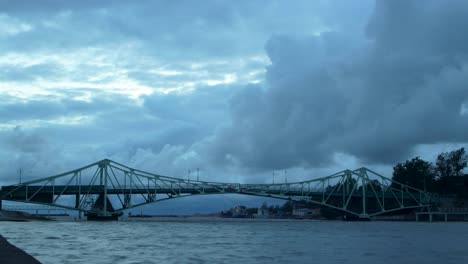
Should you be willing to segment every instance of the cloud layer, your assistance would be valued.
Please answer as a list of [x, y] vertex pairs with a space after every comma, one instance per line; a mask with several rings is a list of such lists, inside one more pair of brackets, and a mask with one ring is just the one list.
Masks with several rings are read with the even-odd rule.
[[295, 1], [289, 4], [282, 1], [193, 2], [153, 1], [134, 3], [123, 1], [81, 1], [76, 3], [50, 0], [34, 6], [23, 1], [0, 2], [0, 56], [0, 171], [3, 182], [13, 182], [20, 167], [28, 178], [53, 174], [106, 157], [137, 167], [165, 174], [185, 177], [189, 169], [202, 168], [203, 176], [210, 180], [249, 181], [253, 175], [266, 182], [274, 169], [300, 172], [302, 177], [308, 178], [350, 166], [390, 166], [413, 155], [423, 155], [421, 146], [440, 144], [465, 145], [468, 140], [468, 66], [468, 37], [461, 33], [467, 21], [468, 5], [463, 0], [446, 3], [431, 0], [423, 5], [418, 1], [360, 1], [356, 4], [336, 1]]
[[231, 104], [232, 125], [220, 132], [215, 142], [218, 158], [226, 153], [241, 165], [261, 169], [277, 169], [294, 166], [328, 166], [336, 153], [345, 153], [359, 158], [362, 162], [370, 164], [391, 164], [409, 156], [417, 145], [423, 144], [468, 142], [468, 117], [460, 112], [468, 100], [468, 79], [467, 56], [468, 38], [458, 31], [468, 23], [468, 6], [464, 1], [454, 1], [449, 4], [431, 1], [421, 9], [417, 1], [378, 1], [363, 38], [354, 38], [343, 32], [327, 32], [317, 36], [295, 37], [284, 35], [272, 37], [266, 45], [266, 51], [272, 63], [267, 69], [265, 87], [248, 87], [234, 98]]

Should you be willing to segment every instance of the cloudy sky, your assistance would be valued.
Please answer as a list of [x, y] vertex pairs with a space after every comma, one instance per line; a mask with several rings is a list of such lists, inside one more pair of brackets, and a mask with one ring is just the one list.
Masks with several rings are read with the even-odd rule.
[[436, 0], [350, 1], [309, 0], [167, 1], [120, 1], [0, 0], [0, 173], [2, 184], [16, 183], [20, 167], [24, 178], [48, 176], [106, 158], [141, 169], [178, 177], [186, 177], [188, 169], [200, 168], [200, 179], [241, 182], [271, 182], [274, 170], [280, 178], [286, 169], [290, 180], [313, 178], [347, 168], [367, 166], [388, 175], [395, 163], [417, 155], [431, 160], [437, 153], [466, 145], [468, 138], [468, 35], [464, 33], [468, 24], [468, 2], [464, 0], [440, 1]]

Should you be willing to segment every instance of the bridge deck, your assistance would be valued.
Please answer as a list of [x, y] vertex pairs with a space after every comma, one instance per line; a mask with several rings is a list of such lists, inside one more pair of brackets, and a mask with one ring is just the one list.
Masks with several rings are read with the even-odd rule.
[[[122, 188], [117, 189], [107, 187], [107, 195], [146, 194], [161, 194], [178, 195], [185, 194], [189, 195], [200, 194], [235, 193], [251, 195], [267, 195], [306, 196], [326, 196], [330, 194], [333, 196], [341, 196], [342, 193], [332, 192], [328, 193], [319, 191], [291, 190], [284, 189], [273, 190], [226, 188], [222, 189], [218, 188], [142, 188]], [[79, 186], [69, 185], [59, 185], [55, 186], [3, 186], [0, 192], [0, 197], [5, 200], [9, 200], [26, 199], [33, 196], [44, 197], [51, 197], [54, 195], [67, 195], [102, 194], [104, 191], [104, 185], [83, 185]], [[369, 197], [380, 198], [384, 197], [390, 199], [394, 198], [392, 192], [378, 192], [368, 194]], [[411, 199], [418, 194], [405, 193], [397, 198]], [[362, 197], [362, 192], [355, 191], [352, 195], [354, 197]]]

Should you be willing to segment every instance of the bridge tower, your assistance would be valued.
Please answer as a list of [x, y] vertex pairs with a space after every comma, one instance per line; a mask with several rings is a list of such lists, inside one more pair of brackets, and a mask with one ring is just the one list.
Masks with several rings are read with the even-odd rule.
[[360, 219], [366, 220], [370, 219], [370, 217], [367, 212], [367, 198], [366, 193], [367, 183], [369, 180], [369, 178], [366, 172], [366, 170], [365, 168], [361, 168], [359, 169], [362, 191], [361, 189], [362, 195], [362, 212], [359, 216]]
[[100, 221], [113, 220], [118, 220], [118, 217], [122, 215], [122, 212], [116, 213], [108, 197], [108, 185], [109, 175], [108, 171], [110, 160], [106, 159], [98, 162], [99, 170], [99, 189], [101, 190], [97, 199], [92, 207], [91, 211], [84, 213], [88, 220], [96, 220]]

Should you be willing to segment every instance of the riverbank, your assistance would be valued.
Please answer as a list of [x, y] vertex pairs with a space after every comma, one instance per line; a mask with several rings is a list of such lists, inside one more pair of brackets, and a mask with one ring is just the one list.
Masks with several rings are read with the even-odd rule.
[[35, 258], [28, 254], [24, 251], [11, 244], [4, 238], [0, 235], [0, 263], [3, 264], [41, 264], [40, 262], [35, 259]]
[[38, 216], [32, 215], [28, 213], [17, 211], [12, 211], [0, 210], [0, 221], [17, 221], [22, 222], [20, 221], [40, 220], [49, 220], [49, 218], [42, 216]]

